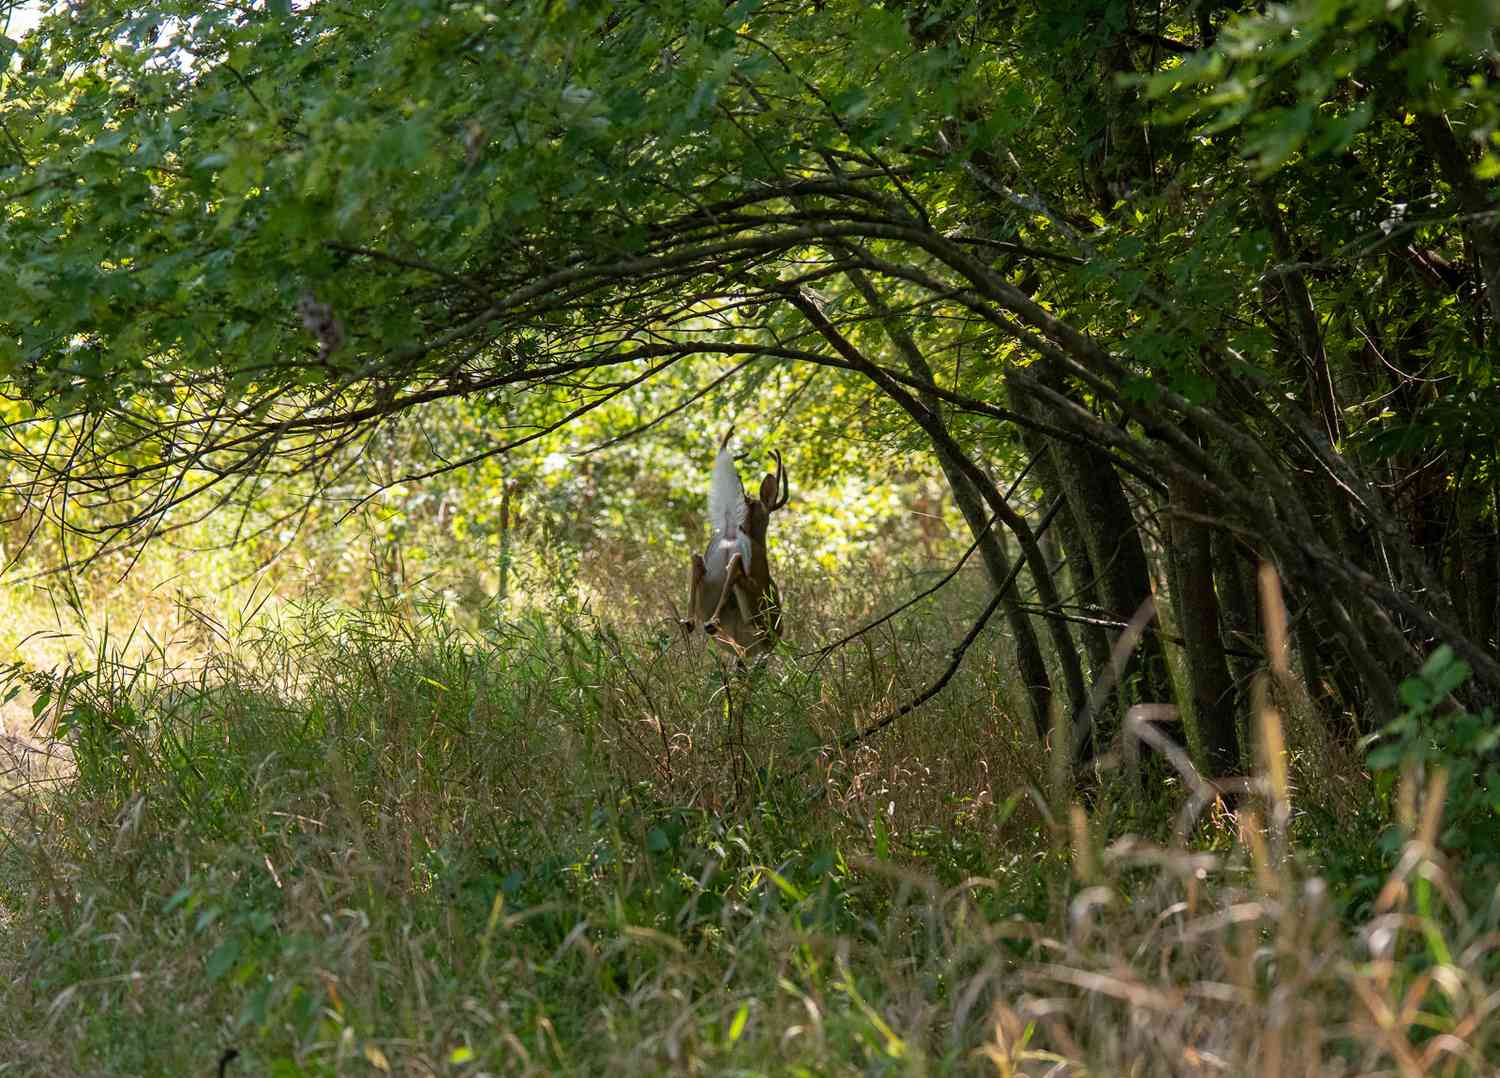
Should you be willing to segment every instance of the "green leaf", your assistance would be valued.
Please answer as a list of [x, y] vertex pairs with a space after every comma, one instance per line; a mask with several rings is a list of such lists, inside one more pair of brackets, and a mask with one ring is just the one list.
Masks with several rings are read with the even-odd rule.
[[742, 1003], [736, 1012], [730, 1024], [727, 1034], [727, 1039], [731, 1045], [737, 1043], [744, 1031], [748, 1022], [749, 1012], [748, 1003]]
[[217, 945], [210, 953], [205, 963], [205, 978], [211, 982], [218, 981], [234, 967], [240, 957], [241, 943], [237, 937], [229, 937]]
[[1445, 696], [1458, 688], [1467, 680], [1471, 673], [1470, 665], [1457, 658], [1450, 645], [1443, 644], [1432, 654], [1422, 668], [1422, 677], [1428, 681], [1435, 696]]
[[179, 889], [172, 895], [164, 906], [163, 911], [164, 914], [170, 914], [189, 900], [193, 893], [189, 887], [184, 887]]
[[1371, 751], [1366, 758], [1369, 767], [1378, 771], [1394, 768], [1400, 764], [1405, 755], [1405, 747], [1399, 743], [1387, 743]]
[[1409, 678], [1402, 681], [1398, 691], [1401, 700], [1408, 708], [1425, 711], [1430, 707], [1434, 699], [1430, 684], [1425, 678]]
[[798, 903], [805, 901], [806, 893], [786, 879], [781, 874], [769, 868], [763, 870], [767, 878], [787, 897]]

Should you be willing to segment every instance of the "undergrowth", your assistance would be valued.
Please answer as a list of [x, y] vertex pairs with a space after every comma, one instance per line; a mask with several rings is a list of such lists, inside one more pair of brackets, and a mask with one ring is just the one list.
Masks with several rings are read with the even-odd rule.
[[[1238, 811], [1211, 804], [1182, 842], [1172, 837], [1187, 779], [1171, 773], [1145, 791], [1111, 778], [1088, 811], [1063, 797], [1031, 734], [1008, 713], [1003, 656], [977, 653], [944, 695], [880, 736], [839, 751], [839, 738], [910, 696], [948, 636], [865, 642], [827, 661], [785, 653], [748, 672], [660, 627], [617, 630], [575, 610], [462, 632], [438, 609], [341, 613], [314, 607], [273, 627], [246, 631], [190, 670], [100, 652], [67, 676], [14, 669], [72, 759], [66, 770], [5, 784], [0, 869], [0, 1075], [208, 1075], [229, 1049], [228, 1075], [565, 1073], [1346, 1074], [1490, 1073], [1500, 1062], [1494, 887], [1445, 851], [1449, 759], [1419, 759], [1393, 730], [1392, 781], [1369, 787], [1360, 828], [1308, 779], [1324, 764], [1295, 743], [1269, 752]], [[1281, 716], [1267, 703], [1260, 717], [1262, 747], [1282, 744]]]

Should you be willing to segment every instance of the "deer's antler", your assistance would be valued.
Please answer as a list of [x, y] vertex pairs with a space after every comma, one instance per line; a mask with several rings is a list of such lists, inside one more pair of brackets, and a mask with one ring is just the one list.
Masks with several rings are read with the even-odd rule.
[[765, 505], [768, 512], [776, 510], [785, 506], [789, 499], [790, 490], [788, 477], [784, 468], [780, 452], [776, 450], [771, 450], [776, 462], [776, 471], [775, 475], [777, 492], [772, 501]]

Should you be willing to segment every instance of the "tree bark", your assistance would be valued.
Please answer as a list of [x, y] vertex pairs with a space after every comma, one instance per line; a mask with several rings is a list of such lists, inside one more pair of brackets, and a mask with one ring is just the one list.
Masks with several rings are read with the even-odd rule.
[[1240, 689], [1236, 711], [1241, 721], [1248, 717], [1243, 702], [1247, 698], [1244, 689], [1249, 685], [1258, 664], [1247, 652], [1253, 650], [1260, 635], [1255, 615], [1253, 566], [1231, 533], [1223, 529], [1213, 529], [1210, 534], [1210, 547], [1216, 593], [1219, 603], [1229, 666], [1235, 683]]
[[[1093, 560], [1085, 530], [1075, 515], [1072, 500], [1068, 498], [1068, 488], [1059, 477], [1052, 456], [1053, 447], [1044, 435], [1028, 430], [1022, 435], [1034, 463], [1033, 467], [1039, 486], [1052, 498], [1063, 495], [1065, 504], [1054, 525], [1067, 565], [1067, 577], [1071, 598], [1107, 615], [1109, 608], [1102, 596], [1098, 569]], [[1097, 680], [1108, 667], [1111, 647], [1110, 637], [1103, 626], [1091, 623], [1078, 626], [1078, 634], [1089, 663], [1091, 680]]]
[[1195, 518], [1203, 516], [1206, 506], [1195, 486], [1176, 480], [1172, 483], [1169, 563], [1174, 603], [1181, 633], [1194, 722], [1208, 773], [1212, 776], [1235, 774], [1241, 768], [1233, 686], [1222, 644], [1219, 607], [1214, 588], [1214, 576], [1209, 529]]
[[[1096, 607], [1111, 621], [1127, 623], [1152, 595], [1149, 561], [1119, 475], [1102, 454], [1093, 453], [1074, 444], [1053, 440], [1048, 444], [1048, 463], [1087, 553], [1089, 591]], [[1138, 703], [1161, 703], [1175, 699], [1171, 679], [1159, 634], [1149, 631], [1127, 658], [1120, 677], [1114, 706], [1106, 706], [1093, 719], [1096, 726], [1080, 746], [1076, 762], [1083, 763], [1114, 737], [1125, 708]], [[1031, 408], [1031, 414], [1040, 415], [1041, 405], [1018, 386], [1011, 396], [1018, 408]], [[1104, 665], [1120, 632], [1112, 630], [1105, 633]], [[1101, 669], [1090, 646], [1090, 659]]]
[[[1059, 478], [1052, 455], [1052, 447], [1045, 435], [1028, 428], [1023, 431], [1023, 439], [1031, 456], [1033, 472], [1049, 499], [1063, 496], [1064, 505], [1053, 525], [1067, 562], [1070, 593], [1075, 602], [1082, 601], [1101, 613], [1109, 610], [1102, 599], [1098, 575], [1085, 535], [1068, 496], [1068, 486]], [[1079, 746], [1074, 758], [1075, 763], [1086, 761], [1097, 752], [1096, 733], [1101, 727], [1104, 738], [1112, 737], [1124, 712], [1124, 698], [1117, 683], [1108, 695], [1087, 718], [1090, 725], [1080, 734], [1075, 732], [1074, 741]], [[1097, 683], [1109, 668], [1112, 642], [1104, 627], [1096, 624], [1075, 626], [1089, 664], [1091, 682]], [[1020, 393], [1014, 395], [1013, 404], [1023, 411], [1035, 407]]]
[[[1456, 520], [1450, 537], [1452, 548], [1451, 561], [1452, 593], [1461, 596], [1467, 634], [1480, 646], [1495, 649], [1497, 590], [1500, 585], [1500, 543], [1497, 539], [1497, 523], [1488, 493], [1483, 497], [1471, 487], [1460, 487], [1457, 492]], [[1487, 508], [1491, 514], [1487, 519], [1484, 514]]]

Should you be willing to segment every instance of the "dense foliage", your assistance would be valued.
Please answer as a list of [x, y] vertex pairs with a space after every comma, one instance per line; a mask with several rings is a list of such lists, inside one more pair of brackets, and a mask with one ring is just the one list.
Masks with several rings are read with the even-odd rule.
[[[1082, 723], [1073, 738], [1083, 761], [1114, 724], [1086, 687], [1160, 575], [1183, 643], [1195, 740], [1216, 770], [1237, 766], [1253, 645], [1255, 561], [1275, 563], [1294, 606], [1298, 671], [1313, 694], [1367, 719], [1393, 719], [1396, 682], [1436, 643], [1449, 644], [1471, 669], [1476, 707], [1499, 690], [1492, 372], [1500, 251], [1490, 180], [1498, 173], [1484, 5], [1318, 0], [1260, 11], [1234, 4], [933, 4], [743, 3], [91, 4], [58, 10], [6, 53], [3, 265], [16, 286], [0, 322], [11, 495], [75, 534], [142, 537], [194, 506], [280, 507], [279, 523], [332, 490], [416, 482], [507, 451], [627, 399], [610, 433], [645, 436], [685, 422], [701, 437], [708, 400], [729, 398], [746, 435], [806, 443], [810, 459], [850, 433], [932, 452], [998, 586], [1026, 569], [1003, 603], [1038, 730], [1057, 700]], [[371, 462], [367, 436], [457, 398], [489, 420], [475, 438], [436, 437], [423, 459]], [[1030, 510], [995, 485], [1023, 451], [1047, 500], [1060, 499], [1064, 572], [1046, 557]], [[1118, 690], [1120, 706], [1173, 691], [1150, 633]]]

